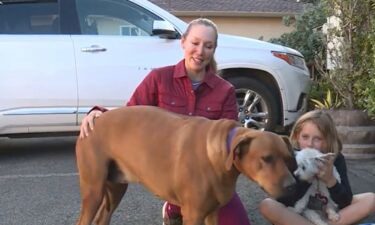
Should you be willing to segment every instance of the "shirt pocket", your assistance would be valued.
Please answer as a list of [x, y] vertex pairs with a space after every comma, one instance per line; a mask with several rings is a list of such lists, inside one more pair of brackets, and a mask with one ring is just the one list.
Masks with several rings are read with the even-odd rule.
[[198, 103], [197, 108], [196, 115], [206, 117], [206, 118], [214, 120], [221, 119], [222, 111], [222, 104], [218, 103], [205, 103], [203, 102], [199, 104]]
[[167, 110], [173, 112], [181, 114], [187, 114], [187, 99], [181, 96], [178, 96], [166, 94], [160, 94], [159, 99], [159, 107]]

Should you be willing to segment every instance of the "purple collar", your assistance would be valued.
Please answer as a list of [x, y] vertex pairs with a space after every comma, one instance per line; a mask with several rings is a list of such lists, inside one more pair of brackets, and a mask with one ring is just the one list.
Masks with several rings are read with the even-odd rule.
[[230, 150], [230, 147], [234, 136], [236, 132], [238, 127], [235, 127], [231, 129], [228, 134], [226, 143], [227, 145], [227, 151], [229, 154]]

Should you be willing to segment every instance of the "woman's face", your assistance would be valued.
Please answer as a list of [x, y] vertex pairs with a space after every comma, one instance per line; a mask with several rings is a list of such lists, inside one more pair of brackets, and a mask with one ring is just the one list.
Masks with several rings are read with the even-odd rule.
[[327, 149], [327, 143], [325, 138], [316, 125], [312, 122], [306, 121], [302, 126], [302, 128], [300, 132], [297, 136], [297, 140], [298, 144], [301, 149], [306, 148], [314, 148], [320, 150], [321, 152], [326, 153]]
[[199, 24], [196, 24], [191, 27], [189, 32], [187, 36], [181, 40], [182, 46], [184, 52], [185, 66], [188, 72], [199, 73], [205, 70], [206, 67], [210, 62], [214, 54], [216, 46], [216, 35], [215, 30], [211, 27]]

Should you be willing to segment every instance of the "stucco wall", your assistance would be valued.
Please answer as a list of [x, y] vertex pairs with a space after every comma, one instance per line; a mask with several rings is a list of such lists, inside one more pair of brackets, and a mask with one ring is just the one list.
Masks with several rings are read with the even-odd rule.
[[[216, 23], [218, 27], [220, 33], [236, 35], [254, 38], [259, 39], [264, 38], [262, 39], [266, 41], [271, 38], [275, 38], [280, 37], [281, 34], [292, 31], [293, 29], [284, 25], [281, 17], [233, 17], [213, 17], [207, 17]], [[179, 16], [179, 18], [183, 20], [187, 23], [196, 17]]]

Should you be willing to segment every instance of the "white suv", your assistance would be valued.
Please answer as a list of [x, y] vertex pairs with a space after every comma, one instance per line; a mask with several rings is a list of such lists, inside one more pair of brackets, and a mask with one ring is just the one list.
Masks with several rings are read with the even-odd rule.
[[[138, 84], [151, 69], [177, 63], [183, 56], [180, 46], [180, 36], [186, 28], [186, 23], [153, 4], [144, 0], [0, 0], [0, 136], [14, 137], [29, 135], [60, 135], [78, 131], [81, 119], [93, 105], [101, 105], [111, 109], [124, 105]], [[220, 35], [216, 55], [220, 74], [236, 87], [239, 104], [239, 119], [245, 126], [271, 130], [291, 124], [305, 109], [307, 93], [310, 85], [309, 73], [302, 55], [293, 49], [256, 40], [225, 35]]]

